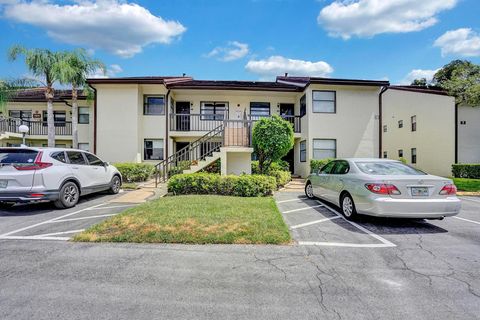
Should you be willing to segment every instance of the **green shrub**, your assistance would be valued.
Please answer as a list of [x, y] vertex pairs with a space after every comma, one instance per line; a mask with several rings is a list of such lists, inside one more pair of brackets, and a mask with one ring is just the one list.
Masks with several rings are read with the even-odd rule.
[[279, 170], [270, 170], [268, 174], [268, 175], [273, 177], [277, 180], [276, 181], [278, 187], [282, 187], [286, 185], [287, 183], [291, 181], [291, 174], [289, 171]]
[[[285, 161], [281, 160], [277, 161], [272, 163], [267, 171], [274, 171], [278, 170], [285, 171], [289, 171], [289, 163]], [[252, 174], [260, 174], [259, 165], [259, 161], [252, 161]]]
[[461, 178], [480, 179], [480, 164], [453, 164], [452, 167], [452, 173], [454, 177], [459, 178]]
[[403, 157], [400, 157], [398, 160], [404, 164], [407, 164], [407, 160]]
[[147, 181], [152, 175], [154, 171], [154, 165], [146, 163], [115, 163], [114, 165], [118, 170], [121, 174], [124, 181], [129, 182], [138, 182]]
[[333, 158], [325, 158], [327, 159], [315, 160], [314, 159], [310, 161], [310, 167], [311, 171], [309, 172], [314, 172], [319, 170], [320, 169], [328, 163], [334, 160]]
[[190, 169], [192, 162], [188, 160], [183, 160], [185, 161], [179, 161], [177, 164], [177, 166], [171, 167], [168, 171], [168, 177], [171, 177], [177, 174], [179, 174], [183, 173], [184, 170]]
[[254, 197], [271, 195], [276, 188], [276, 182], [274, 177], [259, 175], [245, 175], [237, 176], [233, 175], [225, 176], [221, 176], [217, 174], [203, 173], [195, 173], [193, 174], [179, 174], [171, 178], [168, 183], [168, 191], [176, 195], [185, 194], [214, 194], [235, 196], [244, 197]]
[[207, 166], [203, 169], [202, 168], [201, 172], [210, 173], [215, 173], [220, 174], [221, 172], [221, 163], [220, 159], [217, 159], [216, 161]]

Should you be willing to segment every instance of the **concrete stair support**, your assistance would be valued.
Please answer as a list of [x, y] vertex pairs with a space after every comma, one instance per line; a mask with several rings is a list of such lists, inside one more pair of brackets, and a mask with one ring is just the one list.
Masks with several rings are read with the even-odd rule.
[[196, 165], [192, 165], [189, 169], [183, 171], [184, 174], [193, 173], [197, 172], [201, 170], [215, 161], [221, 158], [221, 153], [219, 152], [214, 152], [213, 151], [212, 156], [208, 156], [203, 160], [199, 161]]

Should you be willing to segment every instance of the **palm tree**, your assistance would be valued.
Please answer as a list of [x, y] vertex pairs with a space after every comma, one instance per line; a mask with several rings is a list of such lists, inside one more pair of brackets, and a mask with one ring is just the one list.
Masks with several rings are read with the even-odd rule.
[[4, 80], [0, 79], [0, 114], [4, 116], [5, 108], [7, 103], [19, 90], [31, 88], [35, 87], [38, 83], [36, 81], [28, 79], [24, 79]]
[[101, 61], [91, 58], [84, 49], [77, 49], [73, 51], [66, 51], [61, 53], [61, 57], [58, 64], [54, 67], [57, 69], [54, 73], [59, 75], [59, 82], [64, 85], [70, 85], [72, 89], [72, 132], [73, 148], [78, 148], [78, 90], [82, 87], [84, 91], [88, 91], [88, 87], [86, 81], [88, 76], [99, 69], [104, 73], [106, 69], [104, 64]]
[[45, 95], [47, 103], [47, 115], [48, 137], [48, 147], [55, 147], [55, 132], [53, 108], [54, 92], [53, 84], [59, 77], [57, 65], [60, 59], [60, 54], [46, 49], [28, 49], [22, 46], [17, 45], [10, 48], [9, 53], [9, 60], [14, 61], [20, 56], [23, 55], [26, 66], [33, 76], [44, 79], [46, 87], [45, 90]]

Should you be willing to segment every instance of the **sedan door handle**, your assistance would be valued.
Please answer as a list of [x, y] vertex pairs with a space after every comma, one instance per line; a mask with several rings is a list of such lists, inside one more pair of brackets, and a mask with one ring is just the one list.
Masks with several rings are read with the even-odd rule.
[[70, 167], [73, 169], [79, 169], [79, 167]]

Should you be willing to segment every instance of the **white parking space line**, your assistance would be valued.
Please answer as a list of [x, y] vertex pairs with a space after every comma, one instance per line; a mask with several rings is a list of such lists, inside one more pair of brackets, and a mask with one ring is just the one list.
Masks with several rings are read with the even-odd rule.
[[461, 200], [465, 200], [474, 202], [479, 203], [480, 203], [480, 200], [478, 199], [473, 199], [466, 197], [460, 197]]
[[32, 238], [36, 238], [49, 237], [57, 235], [61, 235], [75, 233], [83, 232], [86, 229], [79, 229], [77, 230], [71, 230], [67, 231], [59, 232], [52, 233], [42, 234], [31, 236]]
[[97, 218], [108, 217], [118, 215], [116, 214], [102, 214], [104, 215], [99, 215], [83, 217], [66, 219], [57, 220], [49, 222], [47, 223], [57, 223], [73, 221], [84, 220]]
[[336, 219], [340, 218], [342, 217], [336, 216], [328, 218], [313, 221], [297, 225], [290, 227], [290, 229], [295, 229], [304, 227], [320, 223]]
[[452, 218], [454, 218], [465, 221], [480, 225], [480, 222], [476, 221], [463, 218], [455, 216]]
[[314, 246], [327, 246], [342, 247], [363, 248], [381, 248], [392, 247], [392, 245], [384, 244], [385, 243], [377, 244], [364, 244], [346, 243], [326, 242], [301, 241], [298, 242], [299, 245]]
[[45, 237], [25, 236], [2, 236], [1, 238], [0, 236], [0, 240], [46, 240], [63, 241], [67, 241], [71, 239], [68, 237]]
[[284, 203], [288, 202], [299, 201], [309, 199], [306, 197], [300, 197], [298, 198], [285, 200], [277, 201], [277, 203]]
[[320, 205], [310, 206], [302, 208], [296, 209], [285, 211], [283, 212], [284, 214], [294, 212], [305, 210], [311, 209], [312, 208], [323, 207], [324, 205], [322, 204]]
[[340, 213], [336, 210], [321, 202], [317, 200], [318, 203], [322, 203], [324, 207], [341, 218], [345, 221], [374, 238], [378, 240], [384, 244], [384, 247], [396, 247], [396, 245], [382, 237], [361, 226], [354, 222], [348, 220]]
[[132, 207], [137, 205], [135, 204], [132, 204], [128, 205], [120, 205], [116, 206], [102, 207], [97, 207], [85, 209], [88, 210], [93, 210], [110, 209], [119, 208], [128, 207]]

